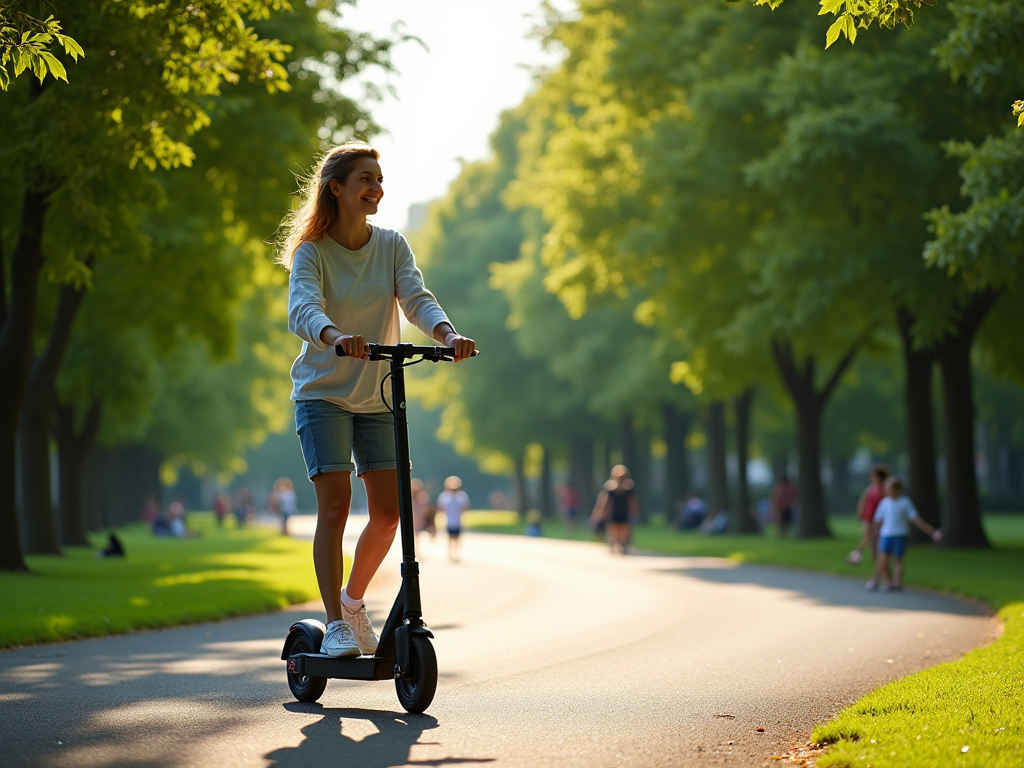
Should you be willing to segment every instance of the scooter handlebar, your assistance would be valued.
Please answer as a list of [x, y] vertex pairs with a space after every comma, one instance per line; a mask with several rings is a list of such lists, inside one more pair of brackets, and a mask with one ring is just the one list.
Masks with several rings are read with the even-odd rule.
[[[415, 345], [409, 344], [385, 345], [374, 343], [369, 343], [370, 355], [370, 360], [379, 360], [395, 358], [408, 359], [412, 357], [420, 356], [435, 362], [443, 360], [453, 360], [455, 353], [455, 349], [450, 347], [430, 345]], [[341, 345], [335, 345], [336, 356], [343, 357], [348, 356]], [[474, 350], [473, 356], [479, 355], [479, 350]]]

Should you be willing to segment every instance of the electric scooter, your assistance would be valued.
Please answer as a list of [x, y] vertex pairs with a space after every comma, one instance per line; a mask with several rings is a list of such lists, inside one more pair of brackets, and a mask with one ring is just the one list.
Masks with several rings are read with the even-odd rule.
[[[281, 658], [287, 662], [287, 679], [290, 690], [298, 701], [314, 702], [324, 693], [328, 678], [358, 680], [394, 680], [398, 698], [405, 711], [421, 713], [430, 705], [436, 690], [438, 673], [436, 656], [430, 640], [433, 636], [422, 620], [418, 564], [415, 558], [415, 538], [412, 513], [411, 476], [404, 368], [425, 361], [453, 361], [455, 349], [438, 346], [419, 346], [410, 344], [384, 345], [371, 343], [369, 360], [390, 360], [390, 371], [381, 382], [381, 392], [388, 377], [392, 378], [392, 404], [397, 454], [402, 556], [400, 589], [380, 636], [378, 648], [373, 655], [353, 658], [337, 658], [318, 653], [327, 628], [319, 620], [304, 619], [292, 624], [284, 645]], [[340, 357], [346, 353], [338, 345], [335, 350]]]

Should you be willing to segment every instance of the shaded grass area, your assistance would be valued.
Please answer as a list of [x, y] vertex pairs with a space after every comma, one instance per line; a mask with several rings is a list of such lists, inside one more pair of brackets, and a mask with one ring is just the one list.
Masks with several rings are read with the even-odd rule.
[[275, 530], [257, 527], [218, 529], [209, 513], [190, 513], [188, 526], [202, 536], [186, 539], [155, 538], [142, 523], [121, 528], [117, 531], [128, 555], [124, 558], [96, 559], [93, 552], [105, 544], [106, 536], [92, 536], [94, 548], [70, 548], [64, 556], [28, 556], [29, 574], [0, 573], [0, 648], [157, 628], [275, 610], [317, 597], [317, 590], [309, 543], [283, 537]]
[[[992, 515], [985, 518], [985, 528], [995, 548], [991, 551], [947, 550], [928, 545], [911, 548], [907, 554], [906, 584], [981, 600], [998, 611], [1005, 630], [993, 645], [970, 652], [960, 661], [943, 664], [877, 689], [813, 732], [812, 740], [831, 746], [816, 762], [820, 767], [943, 768], [954, 766], [995, 768], [1024, 766], [1024, 515]], [[868, 579], [870, 565], [849, 566], [844, 557], [859, 541], [860, 529], [855, 519], [833, 519], [834, 539], [802, 541], [782, 540], [771, 532], [763, 536], [702, 536], [658, 526], [637, 526], [633, 539], [636, 549], [669, 554], [724, 557], [734, 561], [802, 568]], [[544, 522], [545, 537], [593, 540], [590, 532], [580, 528], [570, 537], [561, 522]], [[476, 529], [508, 533], [524, 533], [522, 523], [488, 525], [485, 518]]]

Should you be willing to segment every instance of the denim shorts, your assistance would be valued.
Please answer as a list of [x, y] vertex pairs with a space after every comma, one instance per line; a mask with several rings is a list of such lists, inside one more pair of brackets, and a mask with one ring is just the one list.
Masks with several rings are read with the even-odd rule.
[[897, 559], [903, 559], [907, 544], [907, 536], [903, 535], [901, 536], [886, 536], [880, 538], [878, 549], [879, 553], [886, 553], [890, 554]]
[[323, 400], [300, 400], [295, 403], [295, 423], [309, 479], [321, 473], [355, 470], [360, 476], [369, 471], [397, 468], [397, 460], [393, 417], [390, 412], [378, 413], [352, 413], [333, 403]]

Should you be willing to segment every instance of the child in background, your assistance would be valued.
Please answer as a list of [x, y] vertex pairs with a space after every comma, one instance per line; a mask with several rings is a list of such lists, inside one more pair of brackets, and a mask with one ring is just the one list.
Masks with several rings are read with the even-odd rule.
[[857, 510], [858, 518], [862, 524], [862, 537], [857, 547], [847, 555], [847, 562], [852, 565], [856, 565], [862, 562], [862, 554], [864, 550], [870, 551], [873, 564], [877, 559], [877, 550], [878, 542], [874, 532], [874, 515], [879, 503], [886, 495], [884, 485], [890, 474], [888, 466], [884, 464], [876, 464], [871, 473], [871, 482], [858, 499]]
[[437, 508], [445, 513], [447, 518], [446, 526], [449, 537], [448, 555], [450, 560], [457, 561], [458, 557], [459, 540], [461, 532], [461, 515], [470, 508], [470, 501], [468, 496], [461, 488], [461, 479], [456, 476], [451, 476], [444, 481], [445, 490], [439, 495], [437, 502]]
[[[929, 535], [936, 542], [941, 541], [942, 533], [921, 519], [910, 499], [902, 494], [903, 484], [897, 477], [890, 477], [885, 483], [886, 497], [880, 501], [874, 515], [874, 533], [878, 538], [878, 558], [872, 579], [865, 586], [870, 591], [877, 590], [879, 576], [884, 575], [886, 581], [885, 591], [901, 591], [904, 572], [904, 565], [903, 561], [909, 532], [909, 523], [914, 525]], [[890, 570], [890, 560], [895, 560], [895, 579]]]

